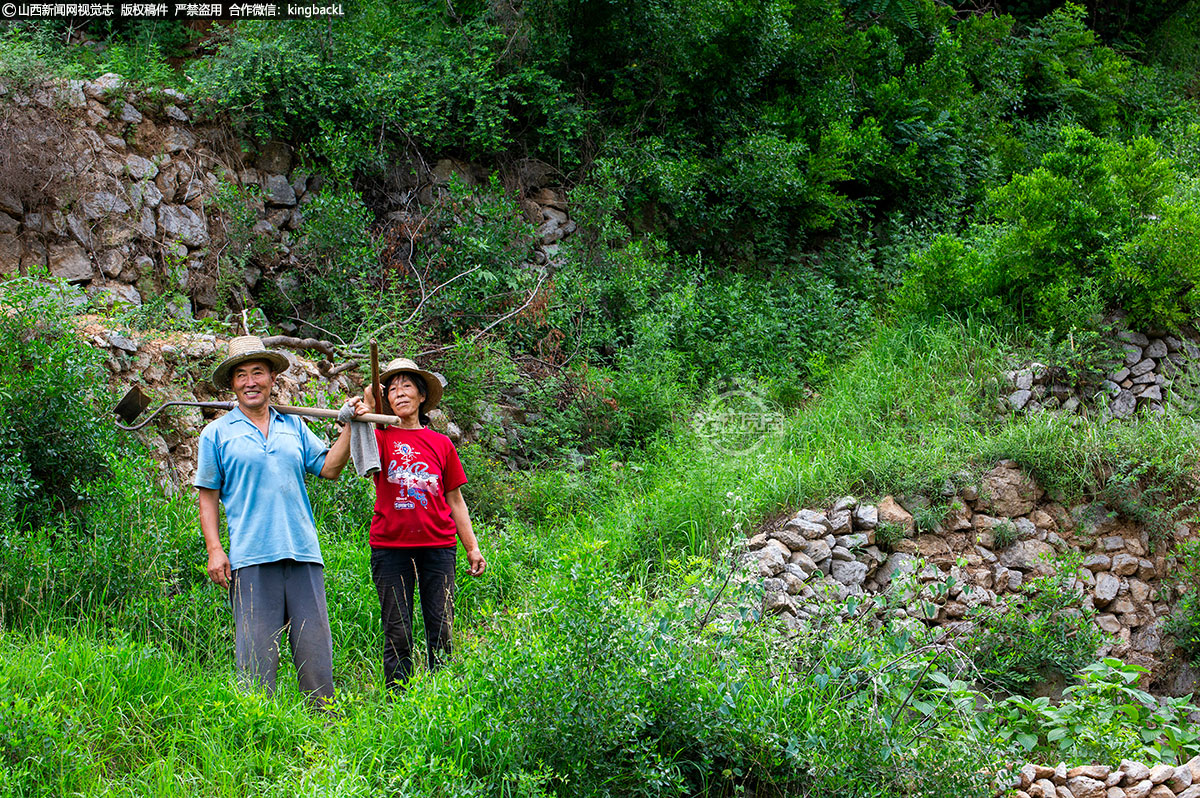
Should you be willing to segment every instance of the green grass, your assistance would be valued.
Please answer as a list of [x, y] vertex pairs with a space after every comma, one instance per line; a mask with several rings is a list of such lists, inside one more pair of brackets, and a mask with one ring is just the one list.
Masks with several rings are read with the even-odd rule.
[[[881, 329], [751, 456], [721, 456], [684, 428], [620, 467], [604, 452], [584, 472], [539, 472], [511, 478], [508, 510], [477, 529], [491, 568], [483, 580], [461, 575], [454, 662], [435, 676], [420, 670], [410, 689], [390, 700], [379, 687], [377, 611], [366, 545], [370, 484], [350, 478], [311, 486], [326, 564], [339, 699], [334, 713], [315, 716], [304, 709], [287, 664], [275, 698], [244, 693], [234, 687], [230, 618], [219, 591], [206, 583], [192, 498], [156, 498], [137, 462], [120, 463], [90, 510], [71, 524], [6, 538], [0, 664], [0, 795], [736, 795], [985, 795], [1004, 754], [973, 694], [951, 678], [960, 666], [923, 648], [923, 637], [903, 628], [825, 624], [786, 644], [768, 624], [756, 623], [757, 595], [725, 584], [720, 556], [728, 539], [781, 510], [818, 504], [836, 495], [936, 491], [945, 481], [1011, 456], [1067, 497], [1112, 489], [1112, 474], [1138, 472], [1143, 481], [1126, 497], [1159, 513], [1196, 463], [1196, 435], [1187, 418], [1110, 425], [994, 416], [995, 377], [1019, 347], [993, 330], [948, 322], [932, 328]], [[711, 600], [721, 621], [700, 628]]]

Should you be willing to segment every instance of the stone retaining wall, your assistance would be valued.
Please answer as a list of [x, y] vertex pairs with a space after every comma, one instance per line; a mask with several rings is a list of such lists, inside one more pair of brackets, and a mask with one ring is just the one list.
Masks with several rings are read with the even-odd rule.
[[1124, 759], [1117, 768], [1099, 765], [1092, 765], [1068, 769], [1064, 763], [1054, 767], [1031, 764], [1022, 767], [1013, 785], [1015, 798], [1200, 798], [1200, 756], [1182, 765], [1159, 764], [1152, 766]]
[[[1146, 668], [1158, 677], [1166, 674], [1163, 625], [1171, 610], [1164, 593], [1169, 560], [1163, 545], [1153, 552], [1147, 531], [1116, 517], [1099, 503], [1069, 507], [1047, 500], [1041, 488], [1012, 461], [1002, 461], [984, 474], [977, 484], [948, 492], [949, 509], [929, 531], [917, 530], [912, 512], [928, 512], [926, 500], [910, 498], [903, 503], [889, 496], [872, 505], [846, 496], [827, 508], [802, 510], [745, 540], [742, 562], [764, 582], [764, 609], [790, 628], [817, 613], [821, 599], [888, 592], [903, 581], [902, 605], [895, 614], [965, 632], [972, 607], [994, 606], [1017, 593], [1030, 578], [1053, 573], [1055, 556], [1076, 549], [1084, 554], [1076, 584], [1084, 606], [1097, 610], [1096, 623], [1111, 640], [1100, 652]], [[1167, 692], [1184, 695], [1196, 689], [1196, 672], [1186, 666]], [[1183, 523], [1174, 530], [1179, 540], [1191, 536], [1191, 529]], [[880, 538], [898, 537], [889, 547], [878, 544]], [[953, 578], [947, 591], [933, 589]]]

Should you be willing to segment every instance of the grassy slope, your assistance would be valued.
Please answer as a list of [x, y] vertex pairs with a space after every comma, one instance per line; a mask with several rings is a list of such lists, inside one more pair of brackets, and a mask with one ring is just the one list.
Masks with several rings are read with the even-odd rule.
[[[848, 492], [866, 495], [935, 488], [956, 472], [1011, 456], [1068, 494], [1091, 490], [1104, 466], [1152, 464], [1160, 480], [1188, 471], [1196, 460], [1197, 440], [1191, 421], [1174, 419], [1130, 425], [1067, 424], [1046, 418], [994, 421], [988, 392], [1009, 345], [994, 332], [948, 324], [932, 329], [883, 329], [831, 378], [821, 394], [749, 458], [725, 458], [699, 445], [685, 430], [637, 463], [582, 474], [545, 473], [522, 487], [524, 517], [480, 530], [493, 570], [484, 581], [462, 580], [456, 665], [434, 678], [423, 676], [399, 700], [387, 701], [378, 691], [374, 602], [363, 534], [369, 498], [365, 484], [348, 481], [316, 491], [316, 508], [324, 537], [340, 693], [339, 711], [325, 718], [304, 712], [289, 677], [275, 699], [240, 693], [232, 685], [227, 614], [211, 589], [197, 589], [173, 599], [181, 617], [157, 627], [131, 606], [114, 615], [98, 599], [77, 625], [49, 610], [28, 632], [4, 631], [0, 643], [0, 767], [7, 768], [5, 794], [188, 795], [305, 794], [723, 794], [737, 782], [794, 794], [835, 790], [854, 795], [901, 795], [914, 778], [923, 794], [983, 794], [985, 787], [957, 782], [946, 773], [995, 768], [1000, 751], [941, 695], [942, 721], [920, 735], [902, 720], [888, 727], [915, 674], [897, 667], [896, 639], [833, 626], [785, 651], [767, 628], [752, 623], [733, 634], [697, 633], [697, 612], [688, 595], [709, 596], [722, 575], [709, 559], [735, 531], [775, 512]], [[163, 540], [191, 537], [196, 521], [188, 504], [135, 501], [113, 522], [135, 532], [156, 528]], [[863, 692], [855, 672], [879, 690]]]

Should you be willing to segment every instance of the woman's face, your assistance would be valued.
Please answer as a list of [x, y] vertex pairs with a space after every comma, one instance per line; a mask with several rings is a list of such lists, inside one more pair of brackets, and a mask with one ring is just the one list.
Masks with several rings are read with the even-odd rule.
[[387, 396], [393, 412], [400, 419], [417, 418], [421, 403], [425, 400], [426, 394], [422, 392], [411, 378], [401, 373], [395, 377], [389, 382]]

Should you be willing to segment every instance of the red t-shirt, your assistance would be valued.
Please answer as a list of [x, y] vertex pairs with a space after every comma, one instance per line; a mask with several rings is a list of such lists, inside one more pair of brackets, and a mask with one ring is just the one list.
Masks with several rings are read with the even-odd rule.
[[451, 547], [456, 545], [456, 529], [445, 494], [463, 485], [467, 480], [455, 447], [448, 437], [431, 429], [404, 429], [390, 427], [375, 431], [382, 469], [375, 475], [376, 499], [369, 537], [371, 547]]

